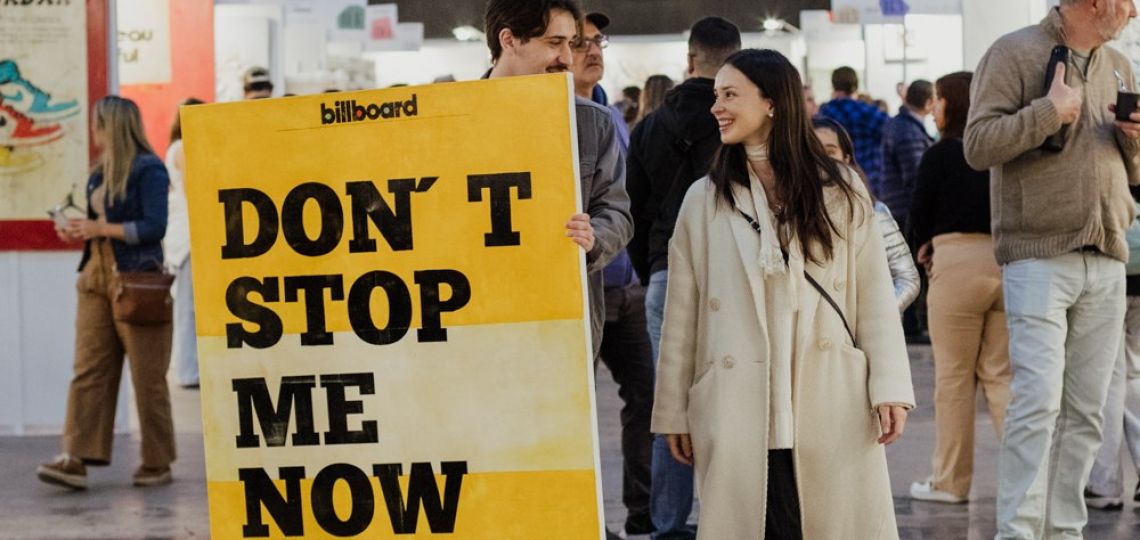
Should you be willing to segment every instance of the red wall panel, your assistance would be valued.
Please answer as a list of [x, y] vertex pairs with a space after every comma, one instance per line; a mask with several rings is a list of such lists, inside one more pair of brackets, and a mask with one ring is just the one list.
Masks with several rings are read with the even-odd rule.
[[213, 101], [215, 93], [214, 58], [214, 0], [169, 0], [172, 80], [167, 84], [146, 84], [121, 86], [120, 94], [133, 100], [140, 106], [148, 139], [159, 156], [164, 157], [169, 141], [169, 132], [178, 104], [188, 97], [194, 97], [208, 102]]

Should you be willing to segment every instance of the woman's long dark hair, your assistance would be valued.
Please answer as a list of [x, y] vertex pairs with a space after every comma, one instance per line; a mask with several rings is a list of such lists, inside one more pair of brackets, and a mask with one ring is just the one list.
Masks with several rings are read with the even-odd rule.
[[943, 139], [956, 138], [963, 138], [970, 106], [970, 88], [973, 76], [971, 72], [962, 71], [949, 74], [938, 79], [935, 84], [937, 96], [946, 101], [944, 112], [944, 125], [939, 127]]
[[[740, 71], [759, 88], [762, 96], [772, 101], [774, 109], [773, 127], [768, 142], [769, 159], [775, 173], [777, 196], [785, 203], [782, 221], [790, 225], [800, 242], [805, 259], [818, 263], [830, 260], [833, 253], [833, 234], [842, 235], [832, 220], [825, 204], [824, 187], [835, 184], [845, 196], [850, 211], [854, 213], [856, 193], [843, 177], [837, 162], [830, 158], [815, 135], [805, 111], [802, 82], [797, 70], [781, 53], [770, 50], [745, 49], [730, 56], [725, 63]], [[709, 174], [722, 200], [731, 208], [735, 203], [731, 189], [733, 183], [748, 187], [750, 183], [745, 152], [742, 144], [721, 145], [714, 158]]]

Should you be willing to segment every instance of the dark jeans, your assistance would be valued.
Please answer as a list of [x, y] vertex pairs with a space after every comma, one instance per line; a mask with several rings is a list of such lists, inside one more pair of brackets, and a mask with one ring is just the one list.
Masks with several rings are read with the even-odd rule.
[[803, 540], [798, 492], [793, 461], [793, 450], [768, 450], [767, 507], [765, 519], [765, 540]]
[[650, 496], [650, 474], [652, 443], [653, 439], [650, 429], [654, 388], [654, 366], [645, 317], [645, 289], [637, 284], [625, 287], [605, 288], [606, 318], [603, 331], [600, 355], [619, 387], [619, 394], [624, 404], [621, 411], [623, 468], [623, 502], [627, 509], [627, 526], [634, 523], [648, 523]]

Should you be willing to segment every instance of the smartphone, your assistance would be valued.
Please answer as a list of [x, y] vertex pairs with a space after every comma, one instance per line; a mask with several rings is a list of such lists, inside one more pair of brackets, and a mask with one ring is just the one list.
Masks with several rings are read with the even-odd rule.
[[49, 209], [48, 213], [53, 221], [55, 228], [61, 230], [65, 230], [68, 225], [68, 219], [64, 216], [62, 211], [57, 208], [54, 208], [50, 210]]
[[[1043, 89], [1043, 95], [1047, 95], [1053, 83], [1056, 73], [1057, 65], [1061, 63], [1067, 65], [1069, 60], [1070, 49], [1062, 45], [1057, 45], [1052, 50], [1046, 68], [1046, 74]], [[1069, 125], [1063, 125], [1061, 129], [1056, 133], [1047, 138], [1041, 147], [1044, 151], [1059, 152], [1063, 150], [1069, 129]]]

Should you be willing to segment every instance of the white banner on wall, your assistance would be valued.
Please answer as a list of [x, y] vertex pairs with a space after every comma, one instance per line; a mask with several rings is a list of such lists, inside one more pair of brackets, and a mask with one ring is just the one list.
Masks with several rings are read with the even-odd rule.
[[116, 10], [118, 35], [116, 40], [118, 51], [119, 80], [121, 85], [140, 84], [168, 84], [171, 80], [171, 57], [169, 0], [118, 0]]
[[[285, 6], [286, 24], [319, 24], [330, 41], [364, 41], [368, 34], [366, 26], [367, 18], [367, 0], [287, 0]], [[382, 6], [381, 13], [390, 14], [394, 26], [395, 16], [395, 4]]]

